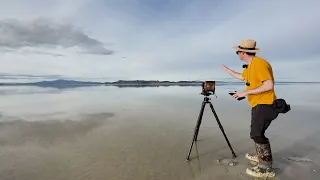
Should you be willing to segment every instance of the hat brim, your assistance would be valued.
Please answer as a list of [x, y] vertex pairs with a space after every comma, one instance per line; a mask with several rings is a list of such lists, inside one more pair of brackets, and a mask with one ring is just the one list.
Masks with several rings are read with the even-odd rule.
[[232, 48], [238, 51], [249, 52], [256, 53], [254, 52], [259, 52], [262, 51], [258, 48], [256, 48], [253, 50], [242, 49], [237, 46], [236, 46], [232, 47]]

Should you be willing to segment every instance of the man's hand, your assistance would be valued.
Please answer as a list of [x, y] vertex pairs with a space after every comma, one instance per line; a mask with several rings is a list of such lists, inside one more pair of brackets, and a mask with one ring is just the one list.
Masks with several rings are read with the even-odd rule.
[[228, 73], [235, 78], [240, 80], [244, 80], [244, 79], [241, 74], [232, 70], [228, 68], [224, 65], [222, 65], [222, 69]]
[[240, 98], [248, 95], [247, 94], [246, 92], [234, 92], [235, 94], [234, 93], [232, 97], [235, 99]]
[[228, 68], [224, 65], [222, 65], [222, 69], [227, 72], [228, 70]]

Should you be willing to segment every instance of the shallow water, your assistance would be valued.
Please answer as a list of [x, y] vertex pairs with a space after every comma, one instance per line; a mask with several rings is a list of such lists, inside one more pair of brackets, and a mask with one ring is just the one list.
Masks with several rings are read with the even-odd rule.
[[[249, 138], [250, 108], [245, 100], [237, 101], [230, 98], [229, 90], [242, 90], [244, 86], [231, 85], [227, 86], [217, 86], [216, 93], [218, 97], [210, 96], [215, 109], [234, 150], [239, 157], [239, 165], [232, 167], [220, 166], [216, 159], [231, 157], [231, 153], [208, 105], [204, 113], [198, 141], [192, 150], [190, 163], [185, 161], [190, 145], [203, 98], [200, 94], [201, 87], [183, 87], [175, 86], [165, 87], [121, 88], [109, 86], [99, 86], [59, 89], [30, 86], [4, 86], [0, 88], [0, 177], [4, 179], [26, 180], [63, 179], [164, 179], [217, 179], [244, 178], [243, 173], [247, 166], [242, 156], [247, 152], [252, 150], [252, 143]], [[312, 138], [314, 142], [318, 142], [316, 138], [320, 134], [314, 127], [319, 125], [318, 118], [319, 97], [314, 95], [320, 90], [320, 84], [293, 84], [291, 85], [276, 85], [277, 96], [287, 100], [292, 105], [292, 113], [279, 117], [280, 120], [272, 125], [269, 132], [271, 139], [275, 139], [274, 146], [275, 156], [281, 157], [285, 154], [294, 155], [309, 155], [315, 163], [307, 168], [317, 168], [318, 161], [317, 157], [318, 147], [296, 139]], [[302, 151], [298, 150], [294, 152], [290, 147], [307, 148]], [[288, 179], [287, 170], [279, 174]], [[278, 166], [285, 170], [284, 162], [279, 162]], [[285, 128], [290, 128], [292, 132], [282, 133]], [[293, 132], [299, 130], [299, 136]], [[308, 116], [303, 115], [308, 112]]]

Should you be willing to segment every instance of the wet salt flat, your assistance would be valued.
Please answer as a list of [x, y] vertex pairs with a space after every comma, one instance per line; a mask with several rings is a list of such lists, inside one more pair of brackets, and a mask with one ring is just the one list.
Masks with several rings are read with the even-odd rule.
[[[0, 179], [10, 180], [79, 179], [83, 180], [108, 179], [164, 179], [168, 180], [187, 179], [249, 179], [245, 174], [245, 168], [249, 166], [244, 157], [245, 153], [254, 151], [254, 145], [249, 136], [250, 118], [250, 108], [246, 101], [237, 101], [230, 98], [229, 90], [242, 90], [244, 86], [234, 85], [217, 86], [216, 96], [210, 96], [211, 100], [234, 150], [238, 157], [234, 159], [239, 163], [235, 166], [227, 166], [219, 164], [218, 159], [226, 159], [233, 156], [208, 105], [205, 110], [198, 140], [191, 152], [191, 161], [187, 163], [186, 158], [190, 145], [203, 98], [200, 94], [202, 87], [181, 87], [175, 86], [165, 87], [121, 88], [110, 86], [98, 86], [61, 89], [30, 86], [0, 86]], [[267, 131], [267, 135], [271, 141], [275, 160], [274, 165], [277, 171], [277, 179], [318, 179], [320, 170], [319, 165], [320, 141], [319, 120], [319, 97], [314, 95], [320, 90], [320, 84], [289, 84], [276, 86], [277, 97], [286, 99], [293, 109], [287, 114], [281, 115], [275, 120]]]

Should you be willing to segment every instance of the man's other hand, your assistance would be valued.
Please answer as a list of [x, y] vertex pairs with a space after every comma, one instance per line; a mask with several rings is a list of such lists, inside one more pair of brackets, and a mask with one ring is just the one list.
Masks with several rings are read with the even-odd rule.
[[245, 92], [234, 92], [235, 94], [234, 93], [232, 97], [235, 99], [241, 98], [242, 97], [247, 96], [247, 93]]

